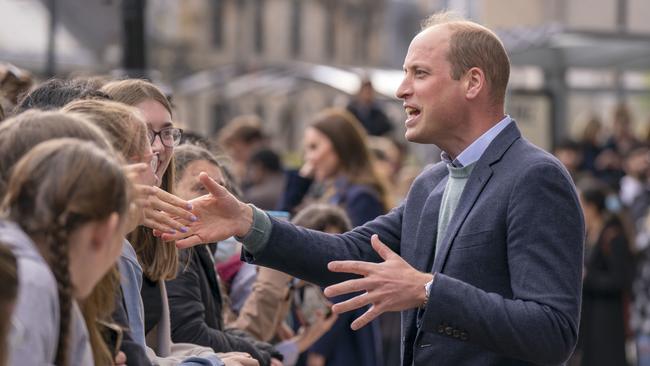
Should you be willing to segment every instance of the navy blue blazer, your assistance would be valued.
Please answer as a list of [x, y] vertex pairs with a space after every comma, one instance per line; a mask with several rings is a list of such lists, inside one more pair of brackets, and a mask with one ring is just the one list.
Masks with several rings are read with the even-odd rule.
[[345, 234], [331, 235], [299, 228], [273, 218], [269, 242], [259, 254], [243, 253], [246, 259], [261, 265], [273, 267], [322, 286], [340, 282], [355, 276], [329, 272], [325, 266], [332, 260], [353, 260], [380, 261], [370, 244], [370, 236], [376, 232], [382, 241], [418, 270], [436, 273], [428, 303], [425, 310], [410, 309], [402, 312], [402, 365], [501, 365], [562, 364], [571, 354], [577, 339], [580, 306], [584, 231], [584, 221], [572, 180], [559, 161], [523, 138], [513, 122], [495, 138], [477, 163], [469, 179], [444, 237], [437, 258], [433, 259], [440, 205], [448, 174], [446, 166], [441, 162], [426, 170], [415, 180], [404, 203], [388, 213]]

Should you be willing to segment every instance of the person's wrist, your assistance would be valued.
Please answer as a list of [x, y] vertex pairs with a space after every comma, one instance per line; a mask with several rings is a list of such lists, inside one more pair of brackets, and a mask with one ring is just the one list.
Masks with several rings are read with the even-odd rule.
[[245, 237], [250, 231], [252, 227], [253, 223], [253, 209], [249, 205], [244, 203], [240, 203], [239, 209], [240, 213], [239, 217], [241, 218], [239, 227], [234, 235], [237, 237]]
[[425, 308], [429, 300], [431, 286], [433, 282], [434, 276], [433, 274], [428, 273], [423, 276], [421, 282], [420, 280], [421, 285], [419, 293], [420, 295], [418, 299], [418, 303], [420, 308]]

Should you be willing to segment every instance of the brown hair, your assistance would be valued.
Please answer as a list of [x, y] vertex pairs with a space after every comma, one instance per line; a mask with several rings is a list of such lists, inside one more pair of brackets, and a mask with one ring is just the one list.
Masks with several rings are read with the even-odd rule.
[[148, 139], [147, 134], [147, 127], [138, 109], [121, 103], [109, 101], [97, 100], [78, 100], [67, 105], [61, 110], [66, 111], [75, 112], [85, 116], [89, 121], [101, 129], [110, 141], [114, 149], [120, 152], [127, 161], [137, 157], [144, 155]]
[[[178, 253], [174, 242], [163, 242], [160, 238], [154, 237], [152, 229], [140, 226], [128, 234], [128, 239], [134, 247], [145, 276], [152, 281], [175, 279], [178, 267]], [[172, 107], [164, 93], [156, 86], [148, 81], [137, 79], [129, 79], [107, 83], [101, 90], [114, 100], [131, 106], [135, 106], [147, 100], [152, 100], [160, 103], [172, 116]], [[173, 194], [174, 176], [174, 158], [172, 157], [170, 163], [161, 180], [161, 189]]]
[[320, 112], [310, 126], [322, 133], [330, 140], [335, 152], [338, 157], [342, 172], [352, 183], [370, 186], [377, 192], [385, 210], [389, 209], [387, 187], [376, 171], [368, 146], [366, 133], [357, 118], [346, 110], [337, 108], [329, 108]]
[[348, 217], [344, 210], [337, 206], [326, 204], [317, 203], [315, 204], [311, 204], [300, 210], [292, 220], [295, 225], [318, 231], [324, 231], [330, 227], [334, 227], [342, 233], [346, 232], [352, 229], [352, 226]]
[[0, 198], [4, 195], [8, 181], [15, 163], [32, 148], [39, 143], [51, 139], [65, 137], [71, 137], [93, 142], [105, 150], [113, 151], [108, 142], [100, 130], [88, 122], [80, 115], [55, 111], [46, 111], [29, 110], [5, 121], [0, 126], [0, 181]]
[[121, 217], [126, 211], [129, 203], [129, 184], [118, 161], [109, 154], [90, 143], [74, 139], [57, 139], [41, 143], [24, 156], [16, 165], [9, 182], [6, 195], [1, 206], [2, 212], [9, 219], [19, 224], [25, 232], [36, 241], [38, 249], [49, 265], [57, 281], [60, 306], [60, 320], [59, 340], [55, 365], [68, 365], [68, 347], [71, 317], [72, 295], [73, 290], [69, 270], [69, 234], [87, 222], [104, 219], [117, 212]]
[[222, 170], [222, 165], [214, 154], [202, 147], [195, 145], [185, 144], [176, 148], [174, 153], [175, 157], [175, 175], [177, 180], [181, 179], [185, 170], [189, 164], [195, 161], [204, 160], [218, 167]]
[[241, 141], [247, 143], [265, 139], [265, 135], [262, 126], [262, 122], [259, 116], [255, 115], [241, 115], [230, 120], [220, 131], [218, 137], [218, 144], [222, 147], [226, 147], [237, 141]]
[[510, 73], [510, 62], [505, 48], [497, 35], [486, 27], [465, 19], [452, 12], [440, 12], [432, 15], [422, 23], [422, 30], [439, 25], [445, 25], [452, 33], [449, 42], [449, 49], [447, 58], [451, 65], [451, 77], [457, 80], [471, 68], [476, 67], [484, 72], [490, 91], [491, 98], [494, 103], [503, 103]]
[[[5, 158], [0, 161], [0, 197], [3, 193], [14, 165], [22, 157], [34, 146], [46, 140], [63, 137], [69, 137], [91, 141], [105, 150], [113, 151], [100, 129], [88, 122], [82, 114], [49, 111], [45, 112], [33, 110], [25, 112], [7, 121], [0, 129], [0, 154]], [[99, 297], [104, 299], [108, 296], [114, 297], [117, 289], [113, 278], [120, 275], [114, 267], [97, 285], [88, 299]], [[87, 321], [87, 326], [95, 360], [104, 360], [108, 350], [102, 339], [98, 335], [98, 331], [94, 321]], [[106, 314], [112, 313], [114, 300], [97, 302], [102, 306], [95, 309], [90, 309], [82, 304], [81, 308], [85, 318], [90, 318], [91, 314], [101, 313]]]
[[[78, 100], [67, 105], [61, 110], [78, 113], [87, 117], [89, 121], [101, 129], [106, 134], [115, 150], [119, 151], [126, 160], [144, 155], [144, 149], [148, 143], [147, 128], [138, 109], [121, 103], [103, 100]], [[114, 298], [119, 286], [119, 271], [115, 265], [100, 281], [95, 287], [89, 297], [81, 302], [81, 308], [88, 329], [90, 342], [92, 347], [95, 364], [112, 364], [112, 355], [106, 344], [96, 323], [97, 319], [110, 323], [114, 307]]]
[[15, 257], [6, 245], [0, 242], [0, 333], [0, 365], [5, 366], [8, 356], [7, 337], [10, 327], [12, 315], [11, 308], [16, 300], [18, 288], [18, 283], [17, 262]]

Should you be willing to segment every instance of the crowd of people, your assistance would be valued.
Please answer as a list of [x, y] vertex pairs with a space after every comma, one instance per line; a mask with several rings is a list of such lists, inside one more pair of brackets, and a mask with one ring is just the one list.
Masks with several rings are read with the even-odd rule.
[[[3, 364], [256, 365], [377, 365], [383, 363], [382, 342], [398, 342], [399, 326], [391, 325], [392, 336], [382, 338], [379, 322], [361, 332], [352, 332], [350, 324], [359, 313], [340, 316], [331, 313], [330, 302], [341, 299], [325, 299], [321, 288], [278, 271], [241, 262], [236, 238], [182, 250], [154, 235], [154, 231], [170, 233], [188, 230], [177, 218], [189, 221], [198, 219], [191, 213], [191, 200], [207, 193], [197, 176], [203, 171], [232, 193], [264, 209], [294, 217], [295, 224], [327, 232], [345, 232], [389, 210], [396, 196], [387, 187], [400, 176], [402, 147], [392, 139], [375, 136], [372, 144], [361, 124], [347, 109], [328, 109], [315, 117], [305, 135], [305, 163], [300, 170], [286, 170], [256, 115], [234, 118], [213, 140], [177, 127], [168, 95], [151, 82], [137, 79], [113, 80], [98, 78], [51, 79], [34, 86], [27, 80], [17, 89], [3, 88], [3, 119], [0, 123], [2, 216], [1, 229], [3, 311], [1, 359]], [[375, 159], [385, 162], [384, 172]]]
[[[443, 150], [442, 162], [423, 169], [406, 166], [407, 146], [391, 136], [394, 127], [373, 99], [372, 83], [365, 80], [356, 98], [345, 108], [330, 107], [314, 115], [304, 132], [302, 166], [286, 168], [260, 117], [246, 114], [233, 119], [215, 136], [205, 136], [182, 128], [168, 94], [150, 81], [99, 77], [54, 79], [34, 84], [28, 73], [10, 66], [0, 72], [0, 333], [0, 365], [219, 365], [394, 366], [408, 356], [413, 364], [428, 364], [430, 353], [448, 347], [447, 364], [481, 361], [491, 365], [511, 359], [551, 363], [571, 353], [571, 365], [625, 365], [630, 361], [625, 342], [633, 340], [639, 365], [650, 365], [650, 139], [633, 134], [630, 109], [620, 104], [613, 113], [611, 134], [597, 118], [588, 123], [580, 140], [557, 143], [552, 161], [518, 138], [513, 122], [496, 108], [486, 130], [495, 131], [484, 147], [491, 169], [456, 150], [443, 131], [409, 123], [425, 113], [428, 101], [407, 105], [407, 140], [436, 144]], [[332, 272], [350, 272], [369, 278], [371, 271], [333, 265], [329, 277], [314, 273], [331, 261], [354, 258], [390, 263], [407, 276], [413, 268], [398, 263], [401, 256], [426, 274], [417, 285], [425, 301], [400, 317], [396, 311], [414, 308], [411, 304], [376, 313], [377, 302], [359, 302], [373, 291], [344, 282], [323, 291], [323, 287], [350, 278]], [[412, 43], [405, 65], [406, 77], [396, 96], [407, 101], [428, 91], [417, 83], [434, 72], [422, 66], [421, 41], [444, 44], [447, 31], [500, 44], [486, 29], [468, 22], [448, 21], [427, 25]], [[507, 80], [468, 68], [466, 101], [501, 106]], [[447, 221], [458, 217], [445, 210], [456, 188], [458, 209], [464, 212], [471, 228], [438, 235], [431, 252], [419, 252], [400, 241], [432, 241], [427, 232], [445, 232]], [[485, 187], [488, 197], [475, 190], [477, 207], [494, 213], [489, 220], [462, 205], [463, 189], [478, 190], [472, 176], [479, 176], [481, 190], [489, 179], [506, 182]], [[242, 213], [243, 207], [252, 211], [214, 225], [206, 236], [196, 224], [212, 222], [203, 212], [218, 217], [225, 209]], [[533, 235], [549, 240], [554, 256], [522, 246]], [[422, 225], [429, 204], [437, 193], [436, 219]], [[447, 253], [443, 249], [458, 231], [464, 242]], [[571, 338], [579, 304], [580, 322], [575, 351]], [[455, 97], [451, 92], [438, 114], [450, 113]], [[563, 346], [559, 355], [542, 353], [550, 343]], [[236, 235], [243, 217], [250, 217], [245, 236]], [[540, 343], [529, 326], [556, 342]], [[570, 268], [584, 248], [584, 268]], [[450, 350], [469, 338], [481, 345]], [[494, 332], [486, 331], [489, 318], [502, 324]], [[529, 233], [523, 228], [534, 222], [548, 222]], [[516, 176], [502, 162], [527, 170]], [[488, 54], [498, 66], [506, 54]], [[503, 238], [487, 255], [484, 240], [497, 243]], [[566, 264], [561, 276], [547, 269]], [[570, 281], [582, 277], [582, 292]], [[205, 197], [223, 199], [218, 208]], [[469, 310], [484, 309], [486, 319]], [[498, 204], [480, 197], [504, 198]], [[585, 245], [579, 247], [581, 232], [585, 231]], [[463, 326], [459, 312], [472, 324]], [[508, 146], [499, 152], [486, 146]], [[443, 322], [436, 321], [446, 313], [451, 317]], [[417, 323], [417, 334], [406, 321]], [[295, 229], [284, 221], [310, 230]]]

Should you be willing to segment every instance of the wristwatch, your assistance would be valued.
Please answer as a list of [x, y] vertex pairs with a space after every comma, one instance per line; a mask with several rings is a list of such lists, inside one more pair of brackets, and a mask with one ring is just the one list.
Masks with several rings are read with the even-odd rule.
[[432, 280], [431, 280], [424, 285], [425, 293], [425, 300], [423, 304], [422, 303], [421, 308], [425, 308], [428, 302], [430, 296], [431, 286], [433, 281], [433, 277]]

